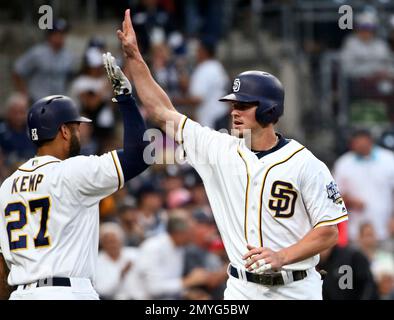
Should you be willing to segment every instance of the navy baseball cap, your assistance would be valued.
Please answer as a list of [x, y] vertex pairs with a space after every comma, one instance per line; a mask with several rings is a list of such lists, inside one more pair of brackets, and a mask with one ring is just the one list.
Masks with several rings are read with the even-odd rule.
[[192, 217], [197, 223], [206, 224], [215, 224], [215, 221], [213, 215], [209, 213], [205, 212], [201, 210], [197, 210], [193, 212]]
[[69, 25], [65, 19], [58, 19], [53, 21], [53, 24], [51, 29], [48, 29], [48, 33], [61, 32], [68, 32], [69, 30]]

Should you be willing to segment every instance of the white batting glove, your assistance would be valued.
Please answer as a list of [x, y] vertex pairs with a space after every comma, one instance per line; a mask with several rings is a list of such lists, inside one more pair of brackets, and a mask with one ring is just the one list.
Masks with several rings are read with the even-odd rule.
[[[103, 54], [103, 60], [104, 64], [107, 74], [108, 78], [112, 85], [114, 94], [116, 96], [124, 94], [132, 94], [132, 88], [130, 82], [117, 64], [115, 59], [110, 52], [105, 53], [107, 54]], [[117, 102], [116, 98], [111, 99], [115, 102]]]

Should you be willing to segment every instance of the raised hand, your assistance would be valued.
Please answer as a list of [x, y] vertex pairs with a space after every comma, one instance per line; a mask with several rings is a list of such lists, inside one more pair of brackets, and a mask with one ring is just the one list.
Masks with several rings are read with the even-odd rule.
[[110, 52], [105, 53], [107, 54], [103, 54], [103, 60], [107, 75], [110, 82], [111, 82], [115, 97], [122, 94], [131, 94], [132, 90], [131, 84], [120, 68], [116, 63], [115, 59]]
[[126, 9], [124, 19], [122, 25], [122, 30], [117, 30], [117, 34], [119, 39], [121, 42], [124, 55], [129, 58], [136, 58], [140, 57], [140, 52], [139, 52], [137, 40], [135, 32], [133, 28], [130, 16], [130, 9]]

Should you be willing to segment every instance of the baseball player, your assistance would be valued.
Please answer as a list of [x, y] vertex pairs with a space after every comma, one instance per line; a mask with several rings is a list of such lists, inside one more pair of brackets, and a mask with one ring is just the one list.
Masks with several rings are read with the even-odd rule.
[[[266, 72], [252, 71], [241, 73], [234, 81], [233, 92], [220, 100], [231, 102], [233, 127], [239, 131], [239, 136], [233, 136], [203, 127], [176, 111], [168, 97], [154, 80], [138, 49], [137, 41], [130, 17], [130, 11], [126, 10], [122, 30], [117, 31], [125, 58], [125, 72], [134, 82], [137, 92], [151, 119], [180, 143], [190, 164], [197, 170], [203, 180], [216, 221], [230, 261], [227, 288], [224, 295], [224, 299], [322, 299], [322, 280], [315, 267], [319, 260], [319, 253], [337, 242], [337, 223], [347, 219], [347, 211], [334, 181], [327, 167], [302, 145], [296, 141], [287, 139], [275, 132], [274, 125], [283, 112], [284, 91], [278, 79]], [[249, 131], [251, 135], [250, 149], [246, 143], [243, 134]]]
[[[131, 94], [131, 85], [119, 68], [111, 69], [106, 55], [104, 60], [124, 122], [124, 150], [111, 151], [100, 156], [78, 156], [80, 147], [80, 124], [91, 120], [80, 116], [73, 101], [65, 96], [48, 96], [34, 103], [28, 114], [28, 126], [31, 140], [38, 146], [37, 156], [29, 160], [18, 168], [0, 187], [0, 242], [3, 257], [0, 264], [0, 274], [4, 275], [9, 269], [8, 286], [16, 286], [16, 290], [12, 292], [10, 299], [99, 299], [94, 287], [95, 268], [98, 254], [99, 222], [99, 201], [123, 187], [125, 182], [142, 172], [147, 166], [143, 160], [143, 150], [147, 144], [143, 142], [145, 125]], [[3, 278], [1, 288], [5, 289]]]

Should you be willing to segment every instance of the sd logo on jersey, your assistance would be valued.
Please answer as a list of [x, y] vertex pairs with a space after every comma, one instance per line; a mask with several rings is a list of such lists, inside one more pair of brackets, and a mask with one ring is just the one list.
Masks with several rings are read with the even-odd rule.
[[326, 187], [329, 200], [330, 198], [334, 203], [338, 204], [342, 204], [343, 202], [343, 200], [339, 192], [339, 190], [337, 184], [333, 181], [329, 183], [331, 184], [326, 185]]
[[275, 218], [289, 218], [294, 215], [295, 203], [297, 199], [297, 193], [294, 188], [292, 184], [287, 182], [281, 181], [275, 181], [272, 186], [271, 193], [272, 199], [270, 199], [268, 203], [268, 207], [275, 213]]

